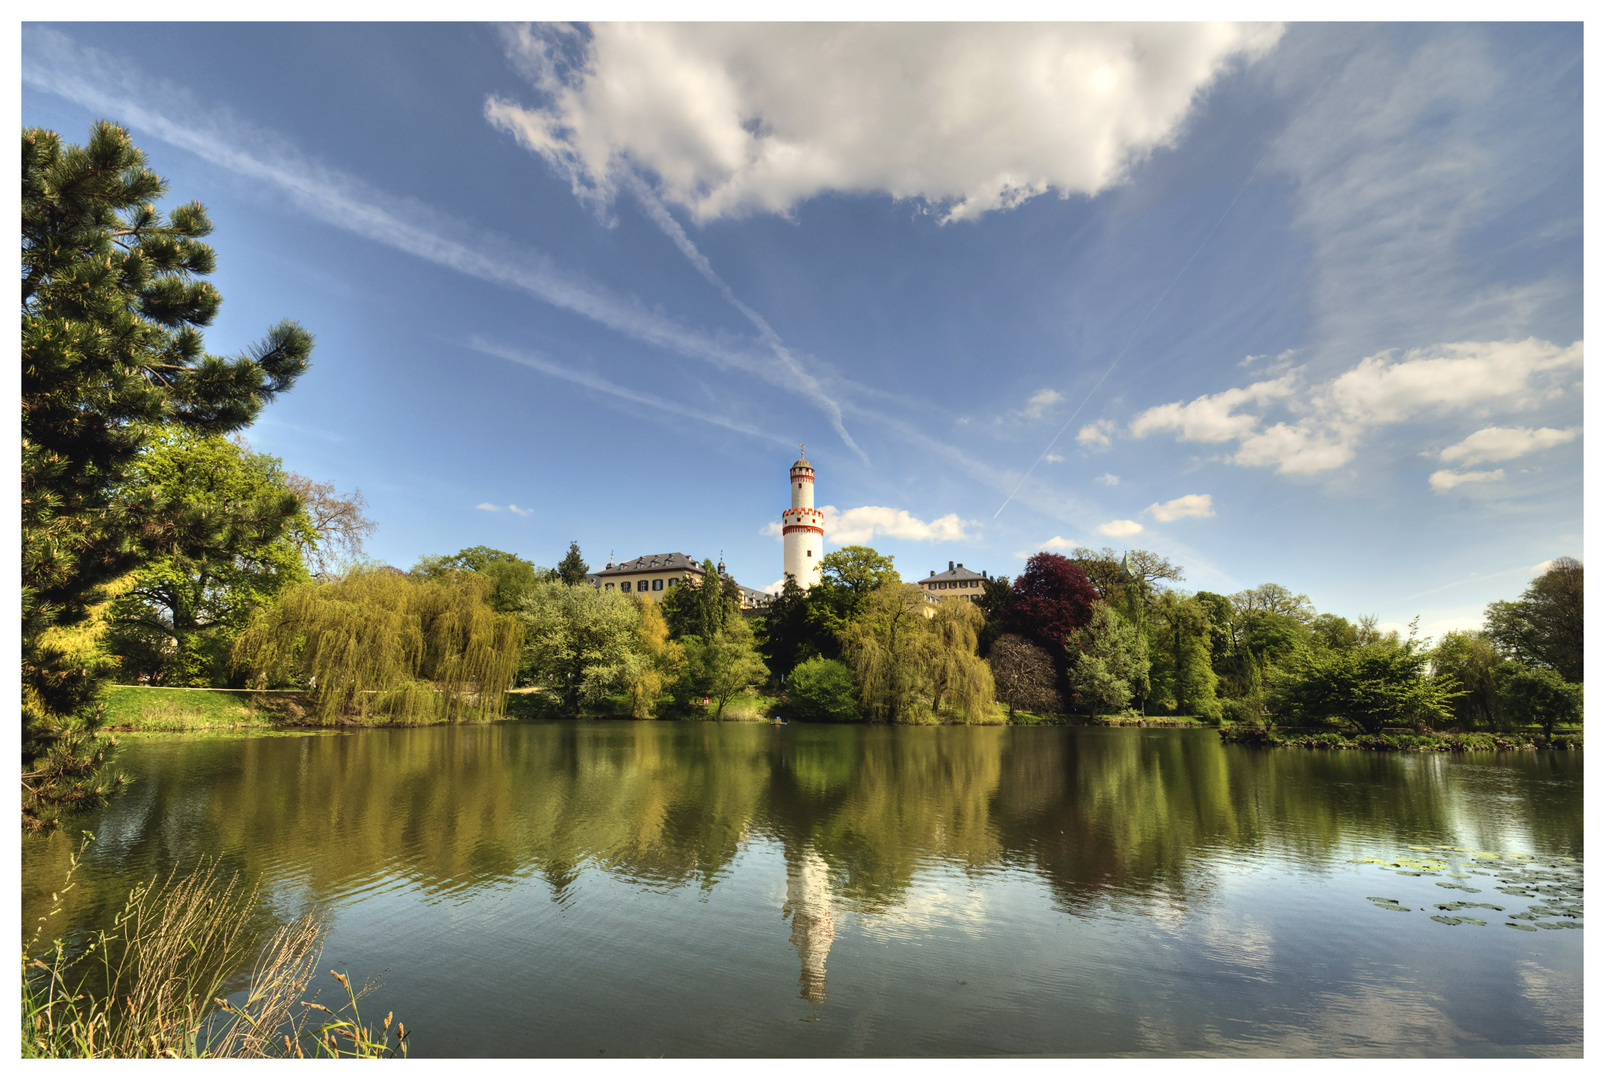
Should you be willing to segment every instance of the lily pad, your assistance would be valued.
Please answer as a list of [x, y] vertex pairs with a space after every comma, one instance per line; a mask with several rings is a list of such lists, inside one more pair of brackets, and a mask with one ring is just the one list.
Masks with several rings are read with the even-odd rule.
[[1448, 882], [1440, 881], [1435, 883], [1440, 887], [1475, 893], [1483, 891], [1477, 888], [1461, 884], [1457, 882]]
[[1505, 926], [1521, 930], [1536, 932], [1537, 928], [1535, 926], [1512, 922], [1506, 922]]
[[1462, 916], [1435, 915], [1431, 917], [1432, 921], [1438, 922], [1447, 925], [1458, 925], [1464, 923], [1485, 926], [1485, 921], [1474, 917]]
[[1583, 929], [1583, 923], [1572, 920], [1558, 920], [1551, 922], [1537, 922], [1533, 924], [1537, 927], [1544, 929]]
[[1504, 911], [1502, 907], [1486, 903], [1463, 901], [1435, 905], [1436, 909], [1447, 911], [1460, 910], [1474, 908], [1479, 908], [1497, 911]]
[[1392, 903], [1378, 903], [1374, 905], [1379, 909], [1404, 912], [1408, 912], [1412, 910], [1411, 908]]

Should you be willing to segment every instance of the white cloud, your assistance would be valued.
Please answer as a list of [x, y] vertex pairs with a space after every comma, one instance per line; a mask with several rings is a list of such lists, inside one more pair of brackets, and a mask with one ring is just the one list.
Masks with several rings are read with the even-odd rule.
[[476, 505], [476, 509], [497, 512], [503, 508], [500, 506], [486, 502], [481, 503]]
[[1471, 471], [1460, 473], [1445, 469], [1434, 472], [1429, 478], [1429, 482], [1434, 491], [1445, 492], [1463, 484], [1472, 483], [1482, 483], [1499, 481], [1504, 478], [1504, 469], [1488, 471]]
[[1085, 447], [1091, 448], [1095, 447], [1104, 448], [1110, 445], [1110, 437], [1114, 429], [1114, 421], [1105, 419], [1088, 424], [1081, 428], [1077, 435], [1077, 442]]
[[1043, 389], [1032, 395], [1028, 400], [1027, 407], [1021, 411], [1021, 415], [1030, 419], [1040, 419], [1045, 409], [1050, 406], [1064, 400], [1063, 394], [1051, 389]]
[[1106, 473], [1095, 478], [1095, 482], [1111, 487], [1118, 486], [1120, 480], [1119, 476], [1110, 473]]
[[1354, 368], [1333, 380], [1321, 391], [1322, 407], [1363, 425], [1397, 422], [1438, 410], [1530, 407], [1557, 384], [1541, 375], [1583, 367], [1583, 343], [1579, 340], [1566, 347], [1529, 337], [1518, 342], [1461, 342], [1408, 351], [1402, 361], [1392, 362], [1392, 352], [1366, 357]]
[[1441, 451], [1438, 455], [1441, 461], [1470, 465], [1511, 459], [1572, 441], [1582, 432], [1580, 427], [1564, 429], [1544, 428], [1513, 428], [1491, 427], [1480, 430], [1460, 442]]
[[1139, 523], [1131, 520], [1114, 520], [1099, 526], [1098, 531], [1103, 535], [1111, 537], [1126, 537], [1139, 534], [1144, 531], [1144, 527]]
[[[1461, 410], [1476, 415], [1529, 408], [1550, 400], [1572, 385], [1583, 362], [1583, 341], [1563, 346], [1533, 338], [1518, 341], [1450, 343], [1408, 351], [1398, 360], [1391, 351], [1369, 356], [1334, 378], [1313, 386], [1301, 386], [1296, 371], [1277, 379], [1146, 409], [1131, 422], [1130, 432], [1137, 437], [1168, 430], [1187, 442], [1238, 442], [1232, 462], [1253, 466], [1274, 466], [1281, 473], [1308, 474], [1330, 471], [1351, 461], [1365, 432], [1382, 425], [1417, 421]], [[1473, 436], [1466, 454], [1493, 452], [1528, 441], [1532, 450], [1568, 440], [1573, 434], [1547, 429], [1485, 429], [1499, 434]], [[1268, 423], [1267, 411], [1278, 404], [1302, 416]], [[1466, 457], [1465, 464], [1498, 457]]]
[[876, 506], [865, 506], [841, 510], [830, 504], [819, 508], [823, 512], [825, 537], [833, 543], [845, 545], [867, 543], [878, 535], [896, 539], [944, 542], [978, 539], [975, 534], [966, 532], [966, 527], [977, 526], [977, 522], [962, 520], [954, 512], [926, 523], [905, 510]]
[[1173, 430], [1180, 432], [1180, 437], [1189, 441], [1218, 442], [1241, 438], [1251, 433], [1259, 423], [1257, 417], [1235, 412], [1239, 407], [1250, 404], [1262, 406], [1287, 397], [1293, 392], [1293, 381], [1290, 375], [1278, 379], [1259, 382], [1246, 387], [1198, 397], [1185, 405], [1179, 402], [1153, 407], [1138, 415], [1130, 425], [1131, 435], [1140, 438], [1156, 431]]
[[1049, 453], [1045, 455], [1044, 460], [1050, 463], [1062, 463], [1065, 459], [1063, 456], [1056, 453]]
[[588, 43], [558, 31], [515, 29], [505, 37], [509, 54], [546, 101], [534, 109], [497, 96], [486, 101], [485, 116], [566, 175], [578, 196], [605, 207], [630, 174], [651, 176], [664, 200], [688, 209], [698, 222], [758, 212], [784, 214], [818, 193], [878, 193], [923, 201], [947, 221], [974, 218], [1044, 193], [1093, 194], [1121, 181], [1134, 164], [1175, 139], [1192, 109], [1219, 75], [1241, 60], [1259, 58], [1279, 40], [1282, 28], [1239, 24], [951, 24], [605, 23], [593, 25]]
[[509, 504], [508, 509], [511, 512], [518, 515], [527, 517], [535, 511], [531, 508], [520, 508], [513, 504]]
[[1159, 522], [1170, 522], [1189, 517], [1214, 517], [1214, 512], [1211, 494], [1190, 494], [1162, 503], [1155, 503], [1146, 509]]
[[353, 175], [326, 166], [280, 136], [253, 128], [225, 110], [201, 106], [192, 95], [98, 49], [80, 46], [66, 35], [47, 27], [25, 27], [22, 72], [23, 82], [128, 125], [238, 175], [270, 187], [317, 220], [470, 277], [525, 293], [634, 339], [725, 371], [739, 370], [812, 402], [827, 415], [847, 444], [857, 449], [841, 424], [841, 407], [811, 375], [799, 378], [798, 367], [766, 335], [761, 351], [750, 340], [699, 331], [636, 299], [623, 297], [537, 252], [517, 248], [418, 201], [381, 192]]
[[1055, 535], [1029, 550], [1017, 551], [1013, 553], [1014, 557], [1020, 559], [1026, 559], [1033, 555], [1043, 551], [1067, 554], [1078, 546], [1077, 542], [1059, 535]]

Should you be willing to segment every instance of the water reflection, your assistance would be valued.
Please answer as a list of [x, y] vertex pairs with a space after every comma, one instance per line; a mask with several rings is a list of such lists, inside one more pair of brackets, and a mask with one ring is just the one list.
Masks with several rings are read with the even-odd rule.
[[[70, 925], [107, 925], [129, 886], [211, 854], [267, 888], [263, 917], [286, 917], [313, 903], [370, 912], [387, 896], [469, 912], [499, 896], [534, 894], [558, 912], [594, 917], [606, 880], [639, 895], [711, 900], [740, 874], [775, 874], [767, 896], [779, 896], [801, 997], [817, 1008], [838, 1001], [839, 983], [826, 995], [826, 958], [852, 963], [852, 927], [908, 910], [934, 876], [985, 891], [1002, 879], [1036, 881], [1061, 919], [1136, 914], [1192, 952], [1206, 989], [1223, 978], [1274, 988], [1303, 955], [1275, 930], [1275, 908], [1226, 909], [1226, 884], [1268, 872], [1347, 873], [1353, 860], [1433, 844], [1582, 857], [1581, 755], [1392, 755], [1223, 748], [1211, 732], [1077, 729], [920, 729], [648, 723], [503, 725], [278, 738], [126, 740], [118, 765], [137, 778], [131, 793], [86, 825], [97, 834], [80, 885], [45, 938]], [[23, 842], [23, 929], [30, 932], [64, 878], [71, 835]], [[1350, 995], [1323, 1013], [1321, 1038], [1342, 1038], [1393, 1006], [1371, 993]], [[1568, 990], [1555, 991], [1550, 966], [1522, 975], [1544, 1012], [1565, 1008]], [[1196, 1046], [1240, 1045], [1201, 1022]], [[760, 847], [781, 852], [783, 867], [744, 856]], [[1155, 1005], [1123, 1006], [1122, 1030]], [[1438, 1037], [1462, 1038], [1446, 1013]], [[784, 950], [768, 907], [763, 930]]]

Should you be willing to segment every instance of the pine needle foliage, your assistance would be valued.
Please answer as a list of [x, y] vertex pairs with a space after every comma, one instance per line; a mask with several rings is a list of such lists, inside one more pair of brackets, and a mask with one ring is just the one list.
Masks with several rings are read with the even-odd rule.
[[[85, 767], [105, 757], [95, 731], [114, 662], [102, 654], [73, 652], [45, 639], [49, 629], [79, 627], [105, 598], [107, 585], [140, 566], [157, 546], [178, 542], [202, 525], [160, 493], [127, 487], [130, 469], [158, 425], [173, 424], [206, 434], [226, 434], [248, 425], [266, 402], [290, 388], [309, 363], [312, 337], [293, 323], [281, 322], [243, 356], [224, 358], [205, 353], [201, 329], [212, 322], [222, 300], [207, 278], [215, 267], [215, 253], [203, 240], [212, 227], [200, 203], [183, 204], [165, 215], [156, 208], [167, 188], [122, 128], [98, 121], [84, 146], [64, 145], [55, 132], [24, 128], [21, 138], [21, 602], [22, 760], [35, 806], [76, 805], [83, 773], [57, 774], [57, 765]], [[106, 794], [115, 785], [104, 778], [88, 785]]]
[[497, 612], [487, 603], [495, 583], [482, 575], [464, 574], [441, 580], [420, 581], [379, 568], [361, 566], [327, 583], [309, 583], [289, 589], [270, 607], [260, 612], [235, 644], [235, 661], [253, 672], [259, 686], [294, 679], [306, 680], [318, 720], [327, 724], [345, 717], [385, 717], [394, 722], [419, 723], [483, 719], [499, 715], [518, 666], [524, 630], [518, 617]]

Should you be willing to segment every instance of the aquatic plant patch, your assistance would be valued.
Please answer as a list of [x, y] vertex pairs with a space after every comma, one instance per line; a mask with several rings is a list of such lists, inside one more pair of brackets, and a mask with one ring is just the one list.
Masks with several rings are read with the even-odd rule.
[[[1500, 894], [1534, 901], [1525, 910], [1504, 915], [1506, 927], [1525, 931], [1583, 929], [1583, 879], [1581, 862], [1570, 856], [1535, 856], [1530, 853], [1481, 851], [1453, 845], [1411, 845], [1407, 846], [1412, 855], [1396, 858], [1366, 857], [1352, 861], [1405, 876], [1431, 878], [1438, 888], [1476, 894], [1484, 890], [1465, 882], [1473, 876], [1492, 878], [1500, 884], [1491, 886]], [[1459, 913], [1475, 908], [1504, 913], [1503, 906], [1486, 902], [1465, 900], [1431, 904], [1431, 920], [1444, 925], [1488, 925], [1483, 919]], [[1365, 899], [1381, 910], [1409, 911], [1414, 909], [1396, 897], [1369, 896]]]

